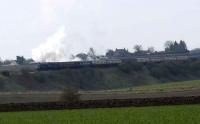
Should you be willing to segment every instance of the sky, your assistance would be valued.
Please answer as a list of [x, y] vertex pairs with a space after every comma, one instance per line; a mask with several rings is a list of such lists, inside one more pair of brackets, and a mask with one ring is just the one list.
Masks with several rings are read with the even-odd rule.
[[154, 46], [156, 50], [160, 50], [164, 49], [164, 43], [168, 40], [185, 40], [189, 49], [200, 47], [200, 0], [0, 0], [0, 57], [4, 59], [14, 59], [16, 55], [20, 55], [40, 61], [43, 56], [47, 57], [53, 54], [56, 61], [67, 60], [71, 54], [75, 54], [81, 52], [86, 52], [92, 46], [98, 54], [103, 54], [108, 49], [123, 48], [127, 48], [131, 51], [135, 44], [141, 44], [145, 49], [150, 46]]

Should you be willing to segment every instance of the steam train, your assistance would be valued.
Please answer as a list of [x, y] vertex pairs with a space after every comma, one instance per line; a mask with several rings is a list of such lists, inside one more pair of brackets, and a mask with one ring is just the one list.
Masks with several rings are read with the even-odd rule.
[[101, 58], [97, 60], [93, 61], [81, 61], [63, 62], [49, 62], [37, 63], [18, 65], [8, 65], [0, 66], [0, 72], [10, 71], [10, 72], [14, 71], [27, 70], [32, 71], [36, 70], [39, 71], [58, 70], [69, 68], [72, 69], [87, 67], [95, 67], [93, 68], [100, 67], [112, 67], [120, 65], [122, 63], [129, 61], [142, 62], [140, 63], [147, 62], [153, 62], [172, 61], [176, 61], [192, 59], [200, 59], [200, 54], [182, 53], [164, 54], [159, 53], [157, 54], [142, 55], [134, 56], [125, 56], [109, 58]]
[[161, 53], [163, 54], [154, 54], [144, 55], [123, 57], [105, 58], [101, 60], [91, 61], [83, 61], [65, 62], [53, 62], [41, 63], [37, 64], [37, 70], [41, 71], [50, 70], [57, 70], [67, 68], [74, 68], [91, 67], [110, 67], [117, 66], [124, 62], [130, 61], [141, 62], [154, 62], [171, 61], [178, 61], [192, 59], [200, 59], [200, 54], [181, 53], [166, 54]]
[[90, 67], [108, 67], [119, 66], [117, 65], [121, 64], [121, 60], [117, 59], [108, 59], [110, 60], [105, 60], [89, 61], [81, 61], [65, 62], [53, 62], [39, 63], [37, 66], [37, 70], [41, 71], [50, 70], [56, 70], [68, 68], [75, 68]]

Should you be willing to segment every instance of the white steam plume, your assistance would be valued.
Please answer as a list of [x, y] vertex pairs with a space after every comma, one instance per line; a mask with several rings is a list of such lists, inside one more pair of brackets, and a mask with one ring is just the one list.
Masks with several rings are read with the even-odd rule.
[[67, 58], [65, 54], [65, 48], [64, 44], [66, 36], [65, 30], [66, 30], [64, 26], [62, 26], [56, 33], [51, 36], [47, 38], [45, 42], [41, 44], [36, 48], [32, 50], [32, 58], [37, 61], [41, 61], [45, 62], [44, 61], [48, 62], [59, 61], [63, 61], [67, 60]]
[[[72, 55], [75, 55], [82, 52], [87, 53], [87, 52], [91, 46], [94, 46], [91, 41], [87, 41], [87, 40], [80, 36], [80, 34], [70, 34], [70, 32], [67, 32], [65, 26], [61, 26], [54, 34], [50, 36], [41, 44], [36, 48], [32, 50], [32, 57], [35, 61], [40, 62], [57, 62], [68, 61], [72, 61], [72, 57]], [[80, 60], [77, 58], [73, 59], [73, 61], [75, 61]]]

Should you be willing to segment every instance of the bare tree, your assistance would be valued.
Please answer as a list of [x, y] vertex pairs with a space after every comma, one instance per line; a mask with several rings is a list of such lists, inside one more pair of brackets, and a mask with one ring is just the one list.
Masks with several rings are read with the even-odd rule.
[[107, 49], [106, 56], [108, 57], [112, 57], [115, 53], [113, 50], [109, 49], [108, 51]]
[[80, 95], [78, 91], [78, 90], [75, 89], [70, 87], [65, 87], [61, 96], [61, 101], [63, 101], [69, 103], [75, 103], [80, 101]]
[[141, 52], [143, 48], [142, 49], [142, 45], [135, 45], [134, 48], [135, 52]]
[[170, 49], [171, 45], [172, 47], [174, 43], [173, 41], [166, 41], [164, 46], [166, 50], [167, 49]]
[[88, 55], [84, 53], [80, 53], [75, 56], [83, 61], [87, 61], [88, 59]]
[[87, 54], [90, 59], [95, 60], [97, 59], [96, 53], [94, 49], [92, 48], [90, 48]]
[[73, 60], [77, 57], [76, 56], [72, 54], [72, 56], [71, 54], [69, 59]]

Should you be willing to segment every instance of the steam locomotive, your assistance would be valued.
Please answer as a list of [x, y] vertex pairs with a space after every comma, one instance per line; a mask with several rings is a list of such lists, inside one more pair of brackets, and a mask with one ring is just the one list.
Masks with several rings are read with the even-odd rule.
[[105, 60], [89, 61], [81, 61], [65, 62], [53, 62], [39, 63], [37, 66], [37, 70], [41, 71], [50, 70], [56, 70], [68, 68], [76, 68], [91, 67], [108, 67], [119, 66], [117, 65], [121, 64], [121, 60], [117, 59], [111, 59], [109, 60]]

